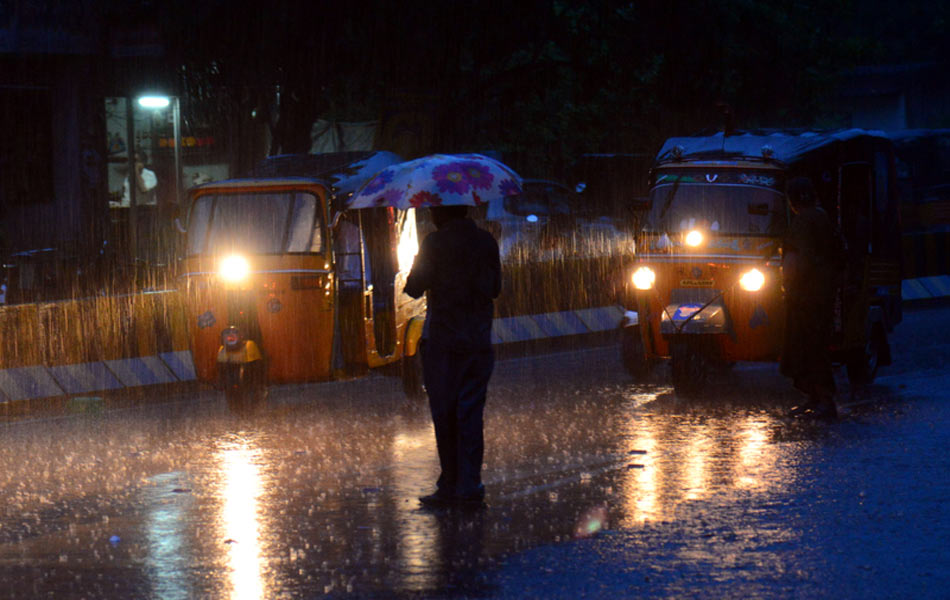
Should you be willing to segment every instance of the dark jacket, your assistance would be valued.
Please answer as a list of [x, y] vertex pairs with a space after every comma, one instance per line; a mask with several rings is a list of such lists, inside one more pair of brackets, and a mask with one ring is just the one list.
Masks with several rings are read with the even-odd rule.
[[788, 299], [793, 302], [824, 299], [833, 293], [836, 283], [836, 278], [842, 270], [843, 252], [841, 239], [827, 213], [819, 207], [805, 207], [794, 217], [786, 234], [783, 245], [783, 282]]
[[491, 348], [491, 327], [493, 315], [493, 299], [500, 295], [501, 271], [498, 245], [490, 233], [478, 228], [470, 218], [451, 220], [438, 230], [429, 234], [423, 241], [404, 288], [405, 293], [416, 298], [427, 292], [427, 315], [423, 338], [434, 347], [463, 352], [487, 350]]

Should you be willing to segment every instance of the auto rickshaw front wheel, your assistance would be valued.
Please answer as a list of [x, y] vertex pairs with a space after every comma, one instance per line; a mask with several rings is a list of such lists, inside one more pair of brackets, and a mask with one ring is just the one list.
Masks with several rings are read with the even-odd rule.
[[875, 379], [879, 366], [889, 363], [889, 347], [885, 328], [880, 324], [876, 324], [872, 329], [865, 346], [852, 350], [847, 357], [845, 362], [849, 383], [853, 385], [869, 385]]
[[420, 401], [426, 399], [426, 394], [423, 377], [423, 370], [421, 358], [421, 353], [418, 349], [412, 356], [404, 356], [400, 362], [401, 370], [401, 376], [404, 393], [409, 400]]
[[653, 368], [654, 364], [647, 356], [641, 336], [639, 326], [631, 326], [622, 328], [621, 337], [621, 357], [624, 368], [636, 381], [642, 381], [649, 375]]
[[710, 363], [706, 340], [695, 336], [684, 336], [670, 340], [671, 364], [671, 378], [676, 393], [683, 396], [697, 396], [705, 385], [708, 378]]
[[249, 414], [260, 410], [266, 402], [267, 390], [264, 363], [261, 359], [247, 363], [237, 364], [219, 364], [228, 409], [235, 414]]

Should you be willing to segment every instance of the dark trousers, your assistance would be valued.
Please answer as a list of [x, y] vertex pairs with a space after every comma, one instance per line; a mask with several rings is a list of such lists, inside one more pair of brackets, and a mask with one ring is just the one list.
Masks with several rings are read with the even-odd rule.
[[785, 342], [781, 362], [781, 371], [785, 376], [793, 378], [795, 386], [813, 398], [820, 399], [834, 395], [835, 385], [829, 348], [833, 329], [834, 296], [831, 292], [821, 295], [814, 295], [806, 301], [787, 300], [786, 308]]
[[421, 346], [424, 379], [434, 426], [441, 471], [437, 484], [439, 494], [478, 498], [484, 494], [481, 478], [481, 469], [484, 451], [483, 426], [483, 414], [488, 383], [494, 367], [494, 353], [492, 349], [476, 352], [460, 352], [442, 349], [425, 342]]

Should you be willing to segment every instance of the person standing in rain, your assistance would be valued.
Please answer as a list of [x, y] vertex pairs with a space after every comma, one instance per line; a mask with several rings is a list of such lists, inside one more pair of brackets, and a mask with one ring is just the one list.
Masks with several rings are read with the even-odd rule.
[[432, 219], [438, 229], [424, 239], [406, 282], [405, 293], [417, 299], [427, 292], [427, 312], [420, 348], [423, 367], [423, 379], [429, 399], [441, 469], [434, 493], [420, 498], [422, 505], [432, 507], [455, 505], [482, 506], [485, 493], [480, 477], [484, 450], [483, 415], [488, 383], [494, 367], [494, 354], [491, 343], [493, 300], [500, 294], [501, 272], [498, 244], [489, 232], [479, 229], [468, 216], [466, 206], [442, 206], [431, 208]]
[[792, 416], [819, 418], [836, 418], [837, 411], [834, 399], [835, 385], [829, 348], [833, 326], [834, 301], [841, 258], [840, 239], [829, 216], [819, 205], [817, 195], [810, 179], [806, 177], [797, 177], [788, 182], [786, 192], [794, 216], [784, 239], [782, 269], [785, 294], [786, 316], [784, 346], [781, 361], [781, 373], [793, 379], [793, 386], [808, 397], [805, 403], [792, 409]]

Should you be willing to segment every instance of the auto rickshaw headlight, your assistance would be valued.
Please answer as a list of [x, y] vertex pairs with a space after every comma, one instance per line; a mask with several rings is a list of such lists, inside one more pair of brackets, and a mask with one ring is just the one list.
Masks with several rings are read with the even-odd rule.
[[244, 280], [250, 272], [250, 266], [247, 259], [239, 255], [230, 255], [222, 260], [219, 266], [219, 274], [222, 279], [230, 283], [238, 283]]
[[740, 287], [744, 290], [754, 292], [760, 290], [763, 286], [765, 282], [765, 275], [759, 270], [754, 268], [743, 273], [739, 281]]
[[632, 280], [635, 287], [640, 290], [648, 290], [652, 288], [655, 282], [656, 276], [655, 272], [651, 268], [644, 266], [637, 268], [632, 277]]
[[693, 247], [697, 247], [703, 243], [704, 237], [701, 231], [697, 230], [691, 230], [686, 234], [685, 238], [685, 242], [688, 246]]

